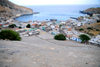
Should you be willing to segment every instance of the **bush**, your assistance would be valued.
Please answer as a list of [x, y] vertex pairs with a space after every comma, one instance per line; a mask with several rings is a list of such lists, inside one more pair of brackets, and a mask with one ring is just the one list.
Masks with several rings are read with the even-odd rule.
[[82, 41], [82, 43], [88, 42], [90, 39], [90, 37], [89, 36], [85, 34], [82, 34], [79, 36]]
[[31, 25], [29, 24], [26, 25], [27, 28], [31, 28]]
[[89, 30], [93, 30], [93, 28], [91, 27], [86, 28]]
[[21, 38], [19, 34], [19, 33], [16, 32], [12, 30], [2, 30], [0, 33], [0, 39], [6, 40], [5, 39], [11, 40], [15, 40], [20, 41], [21, 39]]
[[19, 26], [19, 30], [20, 29], [23, 27]]
[[54, 36], [54, 39], [57, 40], [66, 40], [66, 37], [62, 34], [58, 34]]
[[18, 27], [14, 24], [12, 24], [7, 27], [12, 28]]
[[60, 28], [63, 26], [60, 24], [59, 27]]
[[100, 23], [100, 20], [97, 20], [97, 23]]
[[84, 31], [84, 29], [82, 28], [80, 28], [79, 31]]
[[96, 31], [100, 31], [99, 29], [96, 29]]

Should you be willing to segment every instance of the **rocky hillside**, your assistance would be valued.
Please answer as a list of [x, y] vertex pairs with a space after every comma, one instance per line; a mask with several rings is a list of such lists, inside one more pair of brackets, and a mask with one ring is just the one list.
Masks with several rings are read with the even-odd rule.
[[90, 8], [79, 12], [81, 12], [81, 13], [90, 15], [95, 14], [100, 14], [100, 7], [96, 8]]
[[88, 24], [83, 25], [85, 26], [78, 27], [76, 28], [80, 31], [86, 33], [90, 35], [95, 36], [100, 34], [100, 22], [96, 22], [98, 23]]
[[22, 6], [19, 6], [15, 4], [14, 4], [8, 0], [0, 0], [0, 16], [1, 18], [5, 18], [5, 20], [9, 18], [14, 17], [21, 15], [28, 14], [32, 14], [34, 12], [30, 9]]
[[100, 14], [100, 7], [96, 8], [90, 8], [85, 10], [85, 12], [88, 12], [96, 14]]

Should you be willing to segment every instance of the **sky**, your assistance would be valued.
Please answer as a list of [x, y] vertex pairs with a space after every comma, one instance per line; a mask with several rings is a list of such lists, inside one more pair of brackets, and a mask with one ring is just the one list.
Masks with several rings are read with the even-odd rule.
[[83, 4], [95, 4], [99, 5], [100, 4], [100, 0], [8, 0], [14, 2], [15, 4], [22, 5], [73, 5], [76, 4], [74, 5]]

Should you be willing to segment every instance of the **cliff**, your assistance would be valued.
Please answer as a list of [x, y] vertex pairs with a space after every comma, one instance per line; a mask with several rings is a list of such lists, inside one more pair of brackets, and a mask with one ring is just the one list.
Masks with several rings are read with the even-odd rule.
[[10, 18], [14, 18], [14, 17], [26, 14], [33, 14], [33, 11], [31, 9], [21, 6], [19, 6], [13, 3], [8, 0], [0, 0], [0, 16], [1, 18], [5, 18], [5, 20]]

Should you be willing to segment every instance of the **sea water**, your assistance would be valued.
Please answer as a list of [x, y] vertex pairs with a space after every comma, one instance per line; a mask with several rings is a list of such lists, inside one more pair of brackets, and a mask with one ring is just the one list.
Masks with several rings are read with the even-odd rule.
[[25, 6], [29, 8], [30, 8], [35, 12], [40, 12], [38, 14], [28, 15], [21, 16], [17, 18], [16, 19], [16, 20], [25, 22], [30, 21], [37, 21], [35, 20], [39, 21], [43, 21], [52, 19], [56, 19], [60, 21], [65, 21], [71, 17], [75, 17], [76, 18], [80, 16], [84, 16], [84, 14], [80, 13], [80, 11], [90, 8], [100, 7], [100, 5], [44, 5], [40, 6], [42, 5], [39, 5], [35, 6]]

